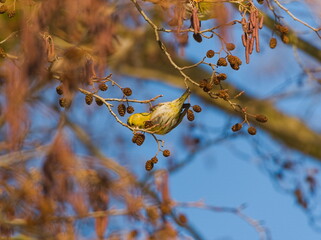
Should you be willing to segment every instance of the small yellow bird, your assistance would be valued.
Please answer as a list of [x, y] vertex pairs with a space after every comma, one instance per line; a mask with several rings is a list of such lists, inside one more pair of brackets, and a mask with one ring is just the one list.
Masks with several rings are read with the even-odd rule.
[[132, 127], [143, 130], [146, 130], [152, 133], [162, 135], [166, 134], [179, 125], [186, 114], [191, 104], [183, 104], [191, 92], [188, 88], [182, 95], [181, 97], [170, 102], [161, 103], [153, 107], [149, 113], [137, 113], [132, 115], [128, 118], [127, 123], [130, 127]]

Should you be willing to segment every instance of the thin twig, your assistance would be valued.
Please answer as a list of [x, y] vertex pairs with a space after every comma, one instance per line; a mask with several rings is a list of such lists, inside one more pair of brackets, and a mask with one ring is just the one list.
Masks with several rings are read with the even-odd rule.
[[187, 66], [181, 67], [181, 71], [182, 70], [193, 68], [198, 66], [203, 63], [205, 62], [203, 61], [207, 58], [206, 57], [202, 57], [204, 58], [200, 61], [194, 64]]
[[105, 101], [110, 101], [125, 102], [143, 103], [149, 103], [154, 101], [161, 97], [163, 97], [163, 95], [157, 95], [157, 96], [148, 100], [141, 100], [127, 99], [111, 98], [104, 98]]
[[[113, 108], [112, 110], [113, 105], [107, 102], [108, 98], [106, 99], [96, 94], [81, 88], [78, 88], [78, 90], [82, 93], [86, 95], [91, 95], [96, 98], [100, 100], [105, 104], [108, 109], [110, 113], [115, 119], [118, 123], [134, 132], [134, 133], [138, 131], [144, 132], [148, 133], [153, 134], [153, 132], [148, 130], [149, 129], [138, 129], [134, 127], [131, 127], [125, 123], [121, 121], [113, 110]], [[163, 95], [158, 95], [160, 96], [157, 96], [152, 99], [148, 100], [142, 100], [143, 102], [146, 101], [146, 103], [149, 103], [154, 99], [154, 100]], [[122, 101], [119, 99], [114, 99], [114, 101]], [[133, 102], [136, 102], [140, 100], [138, 100], [133, 100]], [[125, 101], [127, 101], [126, 99]], [[141, 101], [140, 103], [142, 103]]]
[[164, 54], [166, 55], [172, 66], [180, 72], [180, 73], [184, 78], [185, 84], [186, 82], [186, 80], [197, 86], [199, 86], [199, 84], [193, 80], [181, 70], [183, 69], [177, 65], [172, 58], [170, 54], [167, 50], [165, 45], [160, 39], [159, 33], [158, 32], [160, 28], [157, 27], [153, 22], [145, 13], [137, 2], [136, 0], [131, 0], [131, 1], [135, 6], [144, 19], [154, 30], [155, 38]]
[[88, 91], [81, 88], [77, 89], [84, 94], [89, 95], [91, 95], [96, 98], [102, 101], [107, 107], [112, 116], [116, 119], [115, 120], [123, 126], [130, 129], [132, 131], [134, 131], [135, 130], [120, 120], [114, 112], [113, 113], [112, 107], [113, 105], [109, 103], [102, 97], [96, 94], [94, 94]]
[[265, 227], [258, 221], [250, 217], [243, 213], [244, 205], [241, 205], [241, 206], [237, 208], [227, 207], [221, 207], [209, 205], [205, 204], [202, 200], [197, 202], [175, 202], [175, 206], [178, 207], [185, 207], [200, 208], [208, 210], [215, 212], [225, 212], [234, 214], [238, 216], [250, 225], [257, 231], [259, 235], [261, 240], [267, 240], [271, 239], [269, 232], [269, 230]]
[[299, 19], [277, 0], [272, 0], [282, 9], [290, 16], [296, 21], [297, 21], [309, 28], [313, 30], [317, 34], [320, 39], [321, 37], [319, 33], [320, 29], [321, 31], [321, 28], [315, 28], [310, 25], [304, 21]]
[[156, 157], [161, 150], [162, 152], [161, 148], [163, 147], [164, 143], [164, 141], [159, 139], [156, 139], [158, 138], [154, 135], [156, 134], [151, 134], [156, 142], [158, 147], [157, 151], [155, 155]]

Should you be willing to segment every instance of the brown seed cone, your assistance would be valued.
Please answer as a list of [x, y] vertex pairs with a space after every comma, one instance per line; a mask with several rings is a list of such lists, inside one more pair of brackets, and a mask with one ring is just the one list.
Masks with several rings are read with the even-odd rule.
[[85, 97], [85, 101], [87, 105], [91, 105], [91, 104], [93, 101], [93, 96], [91, 94], [87, 94]]
[[132, 90], [131, 89], [127, 87], [128, 88], [123, 88], [122, 90], [124, 95], [129, 96], [133, 95], [132, 94]]
[[204, 79], [200, 81], [199, 86], [200, 88], [204, 88], [207, 84], [209, 82], [205, 79]]
[[243, 125], [240, 123], [236, 123], [236, 124], [231, 127], [233, 128], [231, 128], [233, 132], [235, 132], [241, 130]]
[[103, 101], [100, 99], [99, 98], [95, 98], [95, 101], [98, 106], [102, 106], [103, 105]]
[[283, 26], [280, 31], [283, 33], [287, 34], [289, 32], [289, 28], [287, 26]]
[[61, 107], [65, 108], [69, 108], [71, 104], [71, 100], [66, 99], [68, 98], [63, 98], [63, 97], [59, 99], [59, 103]]
[[275, 38], [271, 38], [269, 44], [270, 48], [273, 49], [277, 46], [277, 39]]
[[178, 219], [179, 224], [181, 225], [185, 225], [188, 221], [187, 217], [185, 217], [187, 216], [183, 214], [179, 214]]
[[149, 161], [146, 161], [145, 165], [145, 169], [148, 171], [151, 171], [153, 168], [154, 164], [151, 160], [147, 160]]
[[136, 143], [137, 138], [138, 134], [134, 134], [132, 138], [132, 142], [135, 143]]
[[158, 158], [155, 156], [150, 160], [155, 164], [158, 162]]
[[227, 66], [227, 62], [226, 59], [221, 57], [221, 58], [218, 59], [217, 64], [219, 66]]
[[207, 57], [210, 58], [214, 57], [215, 56], [215, 52], [212, 50], [208, 50], [206, 54]]
[[230, 64], [236, 64], [237, 62], [236, 57], [232, 55], [228, 55], [227, 59]]
[[198, 113], [202, 111], [202, 108], [198, 105], [194, 105], [193, 108], [194, 111]]
[[204, 92], [208, 92], [213, 89], [213, 84], [211, 83], [207, 83], [203, 89]]
[[58, 95], [62, 95], [63, 93], [63, 85], [62, 84], [56, 87], [56, 91]]
[[145, 137], [145, 135], [143, 134], [137, 134], [137, 135], [135, 143], [139, 146], [140, 146], [144, 143]]
[[267, 122], [268, 120], [268, 118], [264, 115], [260, 114], [255, 116], [256, 121], [263, 123]]
[[231, 43], [227, 43], [226, 45], [226, 49], [229, 51], [231, 51], [235, 49], [235, 44]]
[[142, 145], [145, 139], [145, 135], [141, 133], [135, 133], [132, 138], [132, 142], [135, 143], [140, 146], [141, 145]]
[[282, 26], [284, 25], [277, 24], [276, 26], [275, 24], [275, 28], [281, 33], [287, 34], [289, 31], [288, 27], [286, 26]]
[[171, 153], [170, 154], [170, 150], [167, 149], [163, 151], [163, 156], [165, 157], [169, 157]]
[[119, 104], [118, 107], [118, 112], [120, 116], [124, 116], [126, 112], [126, 108], [124, 104]]
[[127, 113], [130, 114], [134, 112], [134, 108], [135, 107], [129, 106], [127, 108]]
[[193, 111], [189, 109], [187, 112], [187, 118], [189, 121], [193, 121], [195, 119], [194, 112]]
[[281, 37], [282, 42], [286, 44], [288, 44], [290, 41], [289, 37], [285, 34], [282, 34]]
[[239, 70], [240, 66], [239, 68], [239, 64], [232, 64], [230, 65], [232, 69], [237, 70]]
[[234, 56], [238, 65], [242, 65], [242, 62], [240, 58], [236, 56]]
[[64, 108], [66, 105], [66, 98], [60, 98], [59, 101], [59, 105]]
[[248, 133], [251, 135], [255, 135], [256, 133], [257, 132], [255, 127], [252, 126], [248, 128]]
[[193, 36], [194, 40], [200, 43], [201, 41], [202, 43], [202, 37], [199, 33], [195, 34], [194, 32]]
[[225, 73], [221, 73], [217, 75], [217, 78], [221, 81], [226, 80], [227, 79], [227, 75]]
[[98, 86], [101, 91], [107, 91], [108, 87], [105, 83], [100, 83], [102, 84], [98, 84], [100, 85]]

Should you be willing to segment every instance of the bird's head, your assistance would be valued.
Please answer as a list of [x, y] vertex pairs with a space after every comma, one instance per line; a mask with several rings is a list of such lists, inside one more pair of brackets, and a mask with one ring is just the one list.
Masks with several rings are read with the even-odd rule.
[[128, 118], [127, 123], [130, 127], [135, 127], [143, 129], [145, 126], [145, 122], [150, 120], [150, 113], [137, 113], [132, 115]]

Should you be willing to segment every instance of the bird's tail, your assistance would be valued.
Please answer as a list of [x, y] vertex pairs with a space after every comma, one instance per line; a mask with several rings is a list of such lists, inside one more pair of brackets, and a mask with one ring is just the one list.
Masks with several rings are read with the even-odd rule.
[[182, 120], [186, 114], [188, 109], [189, 109], [190, 105], [188, 102], [188, 104], [184, 104], [185, 101], [189, 96], [191, 93], [191, 91], [188, 87], [184, 93], [183, 93], [181, 97], [176, 100], [179, 102], [179, 116], [176, 124], [175, 127], [180, 124]]
[[171, 103], [173, 107], [174, 106], [177, 110], [177, 111], [181, 111], [182, 107], [184, 103], [191, 93], [191, 91], [188, 87], [186, 90], [180, 97], [175, 100], [174, 99]]
[[182, 106], [183, 104], [188, 97], [191, 93], [190, 87], [189, 89], [188, 87], [184, 93], [183, 93], [181, 97], [176, 100], [181, 103]]

